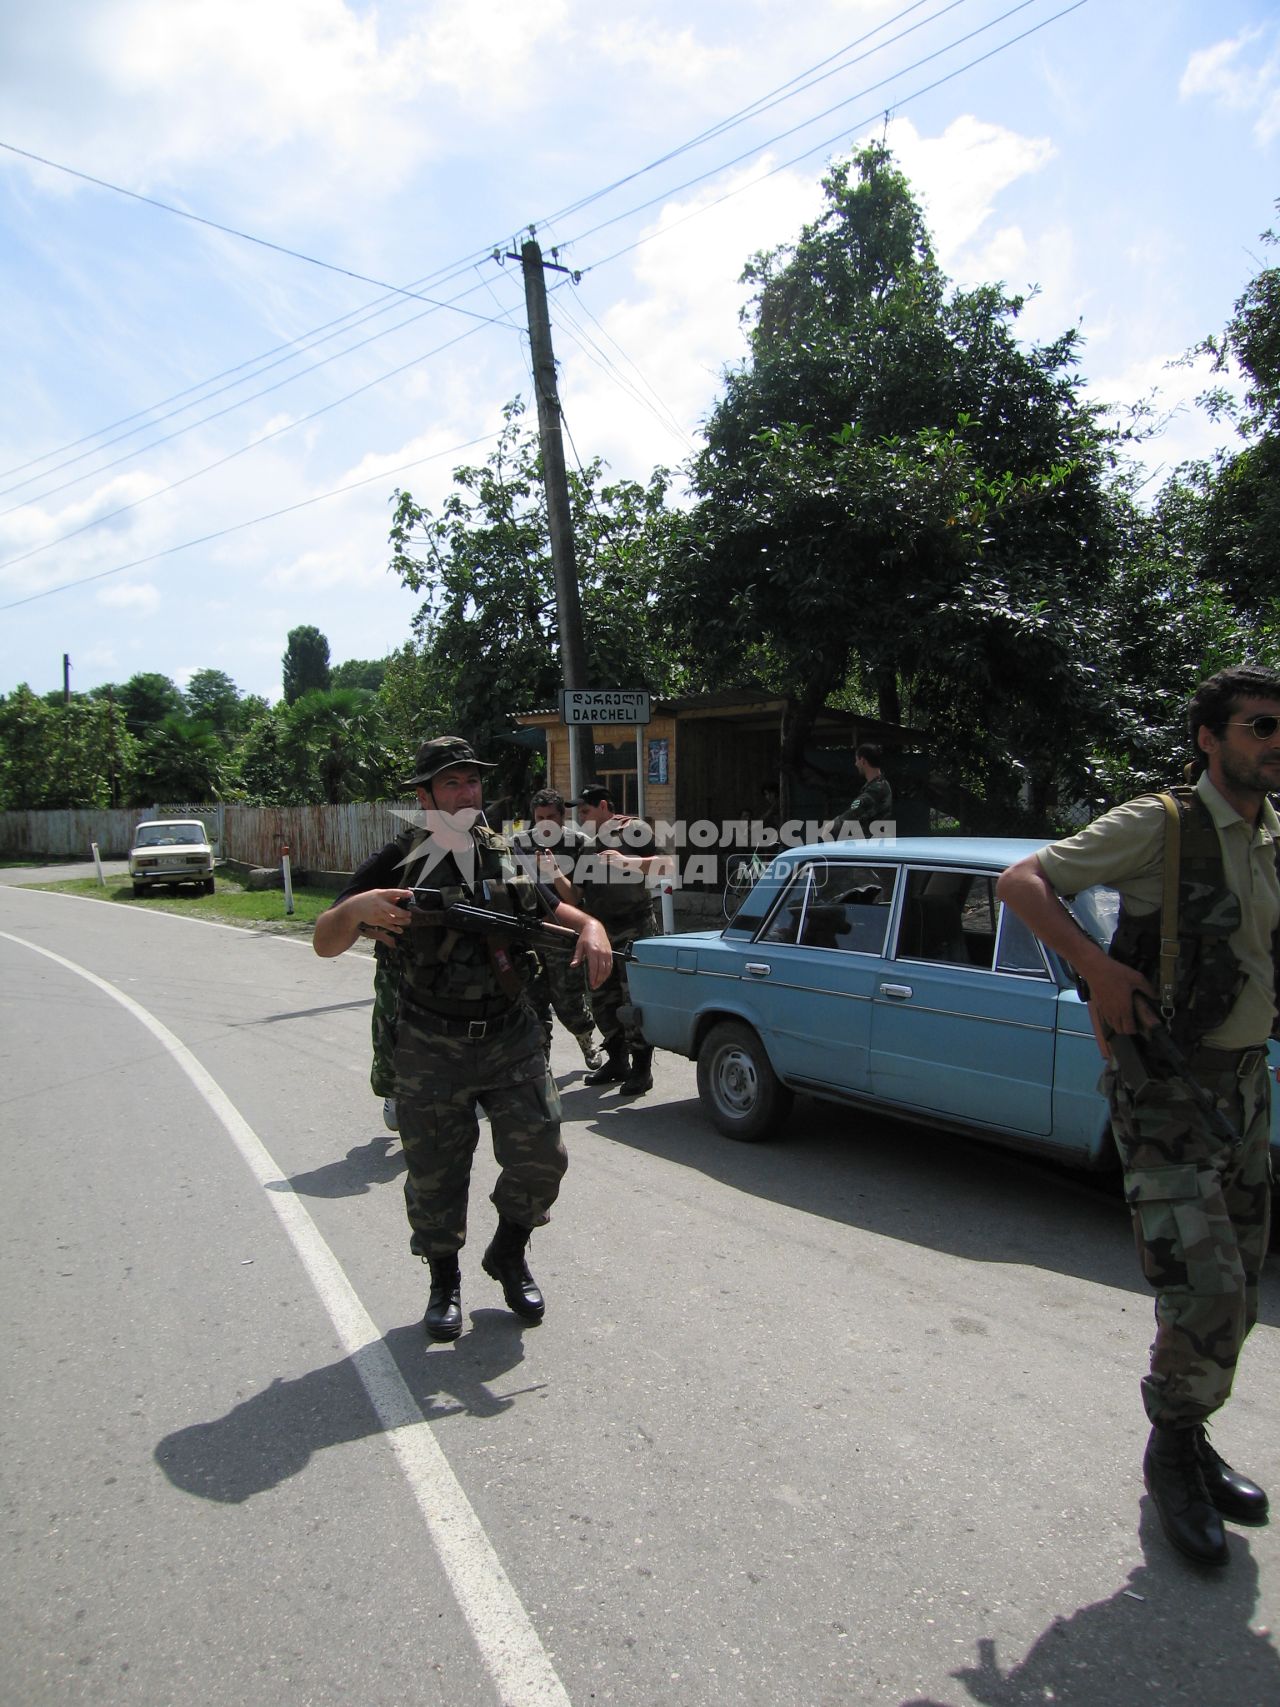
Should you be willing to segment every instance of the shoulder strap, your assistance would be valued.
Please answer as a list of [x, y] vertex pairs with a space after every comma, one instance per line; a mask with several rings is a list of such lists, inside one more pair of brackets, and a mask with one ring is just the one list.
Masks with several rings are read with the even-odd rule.
[[1178, 800], [1170, 793], [1162, 793], [1158, 796], [1165, 810], [1165, 830], [1162, 888], [1160, 946], [1158, 973], [1160, 1007], [1166, 1026], [1174, 1015], [1179, 942], [1178, 938], [1182, 816]]

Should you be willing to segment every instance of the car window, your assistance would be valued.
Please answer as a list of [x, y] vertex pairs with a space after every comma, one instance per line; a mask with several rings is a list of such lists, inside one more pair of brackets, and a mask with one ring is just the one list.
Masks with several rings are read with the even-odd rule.
[[895, 866], [875, 866], [822, 859], [803, 866], [782, 897], [759, 940], [871, 954], [883, 953], [897, 873]]
[[172, 823], [157, 823], [139, 826], [134, 845], [140, 847], [171, 845], [190, 845], [203, 844], [206, 839], [204, 827], [201, 823], [176, 822]]
[[898, 938], [898, 957], [989, 968], [994, 964], [997, 910], [994, 874], [953, 871], [911, 870], [907, 876], [907, 885]]
[[1046, 979], [1050, 976], [1040, 944], [1027, 924], [1008, 907], [1002, 905], [995, 965], [995, 970], [1023, 976], [1032, 976]]

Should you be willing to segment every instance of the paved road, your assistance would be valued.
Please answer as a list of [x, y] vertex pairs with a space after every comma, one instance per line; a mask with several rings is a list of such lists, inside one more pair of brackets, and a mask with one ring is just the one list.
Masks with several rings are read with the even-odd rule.
[[[961, 1707], [970, 1702], [1249, 1707], [1280, 1700], [1278, 1544], [1272, 1531], [1233, 1532], [1231, 1568], [1206, 1579], [1166, 1551], [1136, 1474], [1144, 1429], [1136, 1385], [1151, 1326], [1123, 1215], [1112, 1199], [981, 1147], [802, 1103], [787, 1145], [730, 1145], [700, 1119], [689, 1064], [661, 1057], [656, 1091], [635, 1104], [583, 1087], [575, 1051], [556, 1051], [572, 1165], [553, 1225], [535, 1237], [532, 1263], [550, 1303], [543, 1327], [523, 1331], [479, 1269], [493, 1168], [482, 1149], [463, 1268], [466, 1333], [454, 1346], [424, 1347], [425, 1272], [407, 1255], [399, 1157], [366, 1084], [371, 963], [357, 954], [322, 963], [300, 942], [8, 886], [0, 888], [1, 1135], [6, 1163], [0, 1258], [10, 1391], [1, 1452], [6, 1510], [0, 1697], [5, 1703], [216, 1704], [703, 1707]], [[1255, 1336], [1218, 1443], [1244, 1467], [1279, 1484], [1280, 1283], [1272, 1259]]]

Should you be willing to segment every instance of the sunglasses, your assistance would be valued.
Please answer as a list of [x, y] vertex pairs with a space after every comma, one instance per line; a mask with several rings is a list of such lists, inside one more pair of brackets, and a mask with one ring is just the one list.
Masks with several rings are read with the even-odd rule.
[[1280, 717], [1270, 714], [1261, 714], [1245, 720], [1230, 720], [1230, 726], [1248, 727], [1258, 741], [1266, 741], [1275, 736], [1280, 726]]

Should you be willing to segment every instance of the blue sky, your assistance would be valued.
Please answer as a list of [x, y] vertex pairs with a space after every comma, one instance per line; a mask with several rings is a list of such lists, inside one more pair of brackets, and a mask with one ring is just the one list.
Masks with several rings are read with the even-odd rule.
[[[520, 268], [491, 261], [530, 225], [583, 277], [551, 295], [570, 457], [602, 455], [619, 477], [687, 459], [726, 365], [741, 358], [741, 266], [753, 252], [787, 241], [818, 211], [824, 162], [883, 134], [924, 202], [943, 266], [956, 281], [1039, 288], [1022, 322], [1030, 338], [1080, 325], [1090, 394], [1119, 407], [1154, 393], [1169, 425], [1143, 453], [1153, 491], [1165, 471], [1227, 439], [1193, 404], [1206, 371], [1167, 364], [1221, 324], [1266, 253], [1258, 234], [1280, 222], [1280, 14], [1265, 0], [921, 0], [651, 0], [481, 0], [374, 4], [326, 0], [0, 0], [0, 365], [0, 687], [60, 688], [64, 652], [77, 689], [155, 669], [182, 683], [196, 668], [224, 669], [242, 690], [277, 698], [287, 630], [311, 622], [328, 635], [333, 659], [380, 656], [408, 638], [417, 600], [387, 572], [387, 530], [395, 487], [437, 503], [457, 462], [484, 460], [510, 397], [531, 397]], [[320, 267], [35, 163], [32, 154], [314, 259]], [[710, 139], [644, 171], [710, 130]]]

